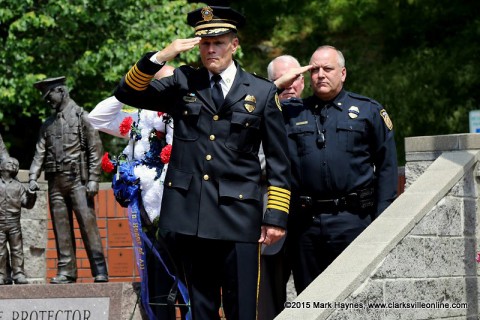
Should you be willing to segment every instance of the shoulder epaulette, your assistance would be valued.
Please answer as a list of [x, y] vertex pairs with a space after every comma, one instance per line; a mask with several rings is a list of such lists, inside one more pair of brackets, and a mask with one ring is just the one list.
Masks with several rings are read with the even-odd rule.
[[361, 100], [363, 101], [367, 101], [377, 105], [381, 106], [381, 104], [375, 100], [365, 96], [360, 95], [356, 93], [351, 92], [347, 92], [347, 95], [355, 99]]
[[273, 83], [273, 82], [266, 78], [262, 76], [258, 75], [255, 73], [249, 73], [259, 79], [272, 83]]
[[196, 71], [199, 69], [188, 65], [183, 65], [178, 68], [179, 69], [185, 74], [191, 74], [191, 73]]

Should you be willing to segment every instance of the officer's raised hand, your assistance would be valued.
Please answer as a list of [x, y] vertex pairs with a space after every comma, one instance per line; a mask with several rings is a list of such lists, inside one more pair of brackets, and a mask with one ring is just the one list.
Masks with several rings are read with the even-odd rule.
[[200, 42], [201, 38], [199, 36], [194, 38], [182, 39], [177, 39], [175, 40], [162, 50], [157, 53], [155, 58], [159, 63], [169, 61], [173, 59], [179, 54], [183, 52], [188, 51], [192, 49]]
[[97, 194], [99, 190], [99, 186], [98, 182], [94, 181], [89, 181], [86, 187], [87, 196], [89, 197], [93, 197]]
[[313, 67], [312, 65], [309, 65], [305, 66], [296, 68], [292, 68], [285, 73], [280, 77], [274, 81], [274, 85], [275, 84], [277, 88], [282, 89], [288, 88], [290, 86], [300, 77], [302, 77], [304, 73], [312, 69]]

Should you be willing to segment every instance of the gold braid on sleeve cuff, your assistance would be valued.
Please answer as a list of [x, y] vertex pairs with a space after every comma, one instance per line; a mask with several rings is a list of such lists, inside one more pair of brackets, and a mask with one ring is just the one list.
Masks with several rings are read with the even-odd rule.
[[267, 208], [279, 210], [284, 212], [289, 213], [290, 199], [291, 193], [289, 190], [282, 188], [273, 186], [269, 186], [268, 189], [268, 197]]
[[150, 83], [154, 75], [149, 75], [142, 72], [138, 69], [137, 64], [135, 64], [129, 71], [125, 77], [125, 81], [128, 86], [137, 91], [142, 91], [146, 89]]

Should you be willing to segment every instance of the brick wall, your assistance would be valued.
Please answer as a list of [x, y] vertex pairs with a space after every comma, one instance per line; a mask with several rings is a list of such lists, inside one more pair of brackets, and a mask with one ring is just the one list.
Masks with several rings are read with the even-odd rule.
[[[127, 209], [120, 206], [115, 200], [109, 183], [104, 183], [95, 199], [95, 207], [97, 218], [97, 222], [105, 251], [109, 272], [109, 277], [110, 281], [121, 282], [126, 282], [139, 281], [139, 277], [135, 263], [134, 253], [127, 215]], [[77, 282], [93, 282], [89, 263], [76, 219], [74, 219], [74, 223], [77, 252], [78, 277]], [[57, 258], [55, 241], [50, 214], [48, 214], [48, 238], [46, 251], [47, 267], [47, 282], [56, 275], [56, 270]], [[399, 168], [398, 194], [404, 192], [405, 178], [404, 168]]]
[[[95, 207], [97, 218], [97, 223], [102, 240], [104, 251], [107, 261], [109, 272], [109, 279], [113, 282], [128, 282], [139, 281], [139, 276], [135, 265], [134, 254], [127, 216], [127, 209], [122, 207], [116, 203], [112, 190], [109, 187], [110, 184], [105, 184], [108, 186], [103, 186], [95, 198]], [[93, 278], [90, 270], [90, 266], [76, 219], [74, 219], [74, 228], [77, 250], [78, 282], [93, 282]], [[54, 233], [52, 227], [50, 215], [48, 215], [48, 236], [46, 252], [47, 266], [47, 281], [56, 275], [57, 256]]]

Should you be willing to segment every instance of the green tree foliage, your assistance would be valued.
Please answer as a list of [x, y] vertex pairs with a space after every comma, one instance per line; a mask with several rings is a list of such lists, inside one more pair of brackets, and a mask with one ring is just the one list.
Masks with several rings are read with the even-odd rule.
[[[33, 83], [47, 77], [66, 75], [72, 98], [79, 104], [89, 111], [97, 103], [110, 95], [121, 77], [145, 52], [152, 51], [167, 45], [173, 38], [185, 38], [193, 36], [192, 30], [185, 22], [186, 13], [199, 6], [186, 1], [148, 0], [53, 0], [47, 1], [35, 0], [2, 0], [0, 11], [0, 39], [3, 48], [0, 54], [0, 120], [2, 124], [1, 131], [12, 155], [18, 157], [23, 168], [28, 166], [33, 155], [34, 147], [40, 124], [51, 113], [37, 90], [33, 88]], [[176, 66], [187, 63], [197, 63], [198, 52], [193, 50], [180, 56], [172, 63]]]
[[[293, 54], [305, 65], [318, 45], [332, 44], [344, 52], [347, 64], [347, 89], [376, 99], [386, 107], [394, 123], [400, 163], [404, 163], [403, 142], [406, 136], [432, 135], [468, 132], [468, 111], [479, 108], [480, 61], [478, 57], [480, 49], [479, 37], [480, 33], [480, 1], [414, 0], [246, 0], [231, 2], [231, 6], [247, 15], [247, 25], [240, 33], [241, 52], [239, 56], [241, 64], [246, 70], [266, 76], [266, 66], [271, 59], [281, 54]], [[28, 166], [40, 123], [50, 111], [31, 84], [48, 76], [66, 75], [73, 99], [88, 110], [111, 93], [120, 78], [145, 52], [161, 48], [176, 38], [192, 37], [192, 29], [186, 25], [186, 13], [203, 4], [180, 0], [176, 1], [156, 0], [22, 0], [2, 0], [0, 11], [0, 39], [3, 45], [0, 54], [0, 129], [13, 155], [15, 148], [24, 151], [27, 160], [21, 161], [22, 167]], [[198, 64], [198, 52], [194, 50], [178, 57], [172, 64]], [[305, 95], [311, 94], [307, 75], [307, 88]]]
[[[464, 0], [457, 1], [435, 0], [320, 0], [316, 1], [298, 0], [257, 1], [247, 0], [242, 2], [250, 22], [254, 19], [244, 51], [248, 58], [251, 52], [255, 52], [255, 61], [246, 63], [264, 75], [269, 59], [281, 54], [293, 54], [304, 64], [308, 64], [311, 54], [319, 45], [330, 44], [340, 49], [345, 54], [347, 65], [346, 89], [377, 99], [386, 107], [394, 124], [400, 164], [404, 163], [404, 138], [410, 136], [433, 135], [468, 132], [468, 111], [479, 108], [480, 63], [479, 56], [480, 44], [478, 40], [480, 35], [480, 2]], [[310, 94], [311, 90], [306, 90], [306, 95]]]

